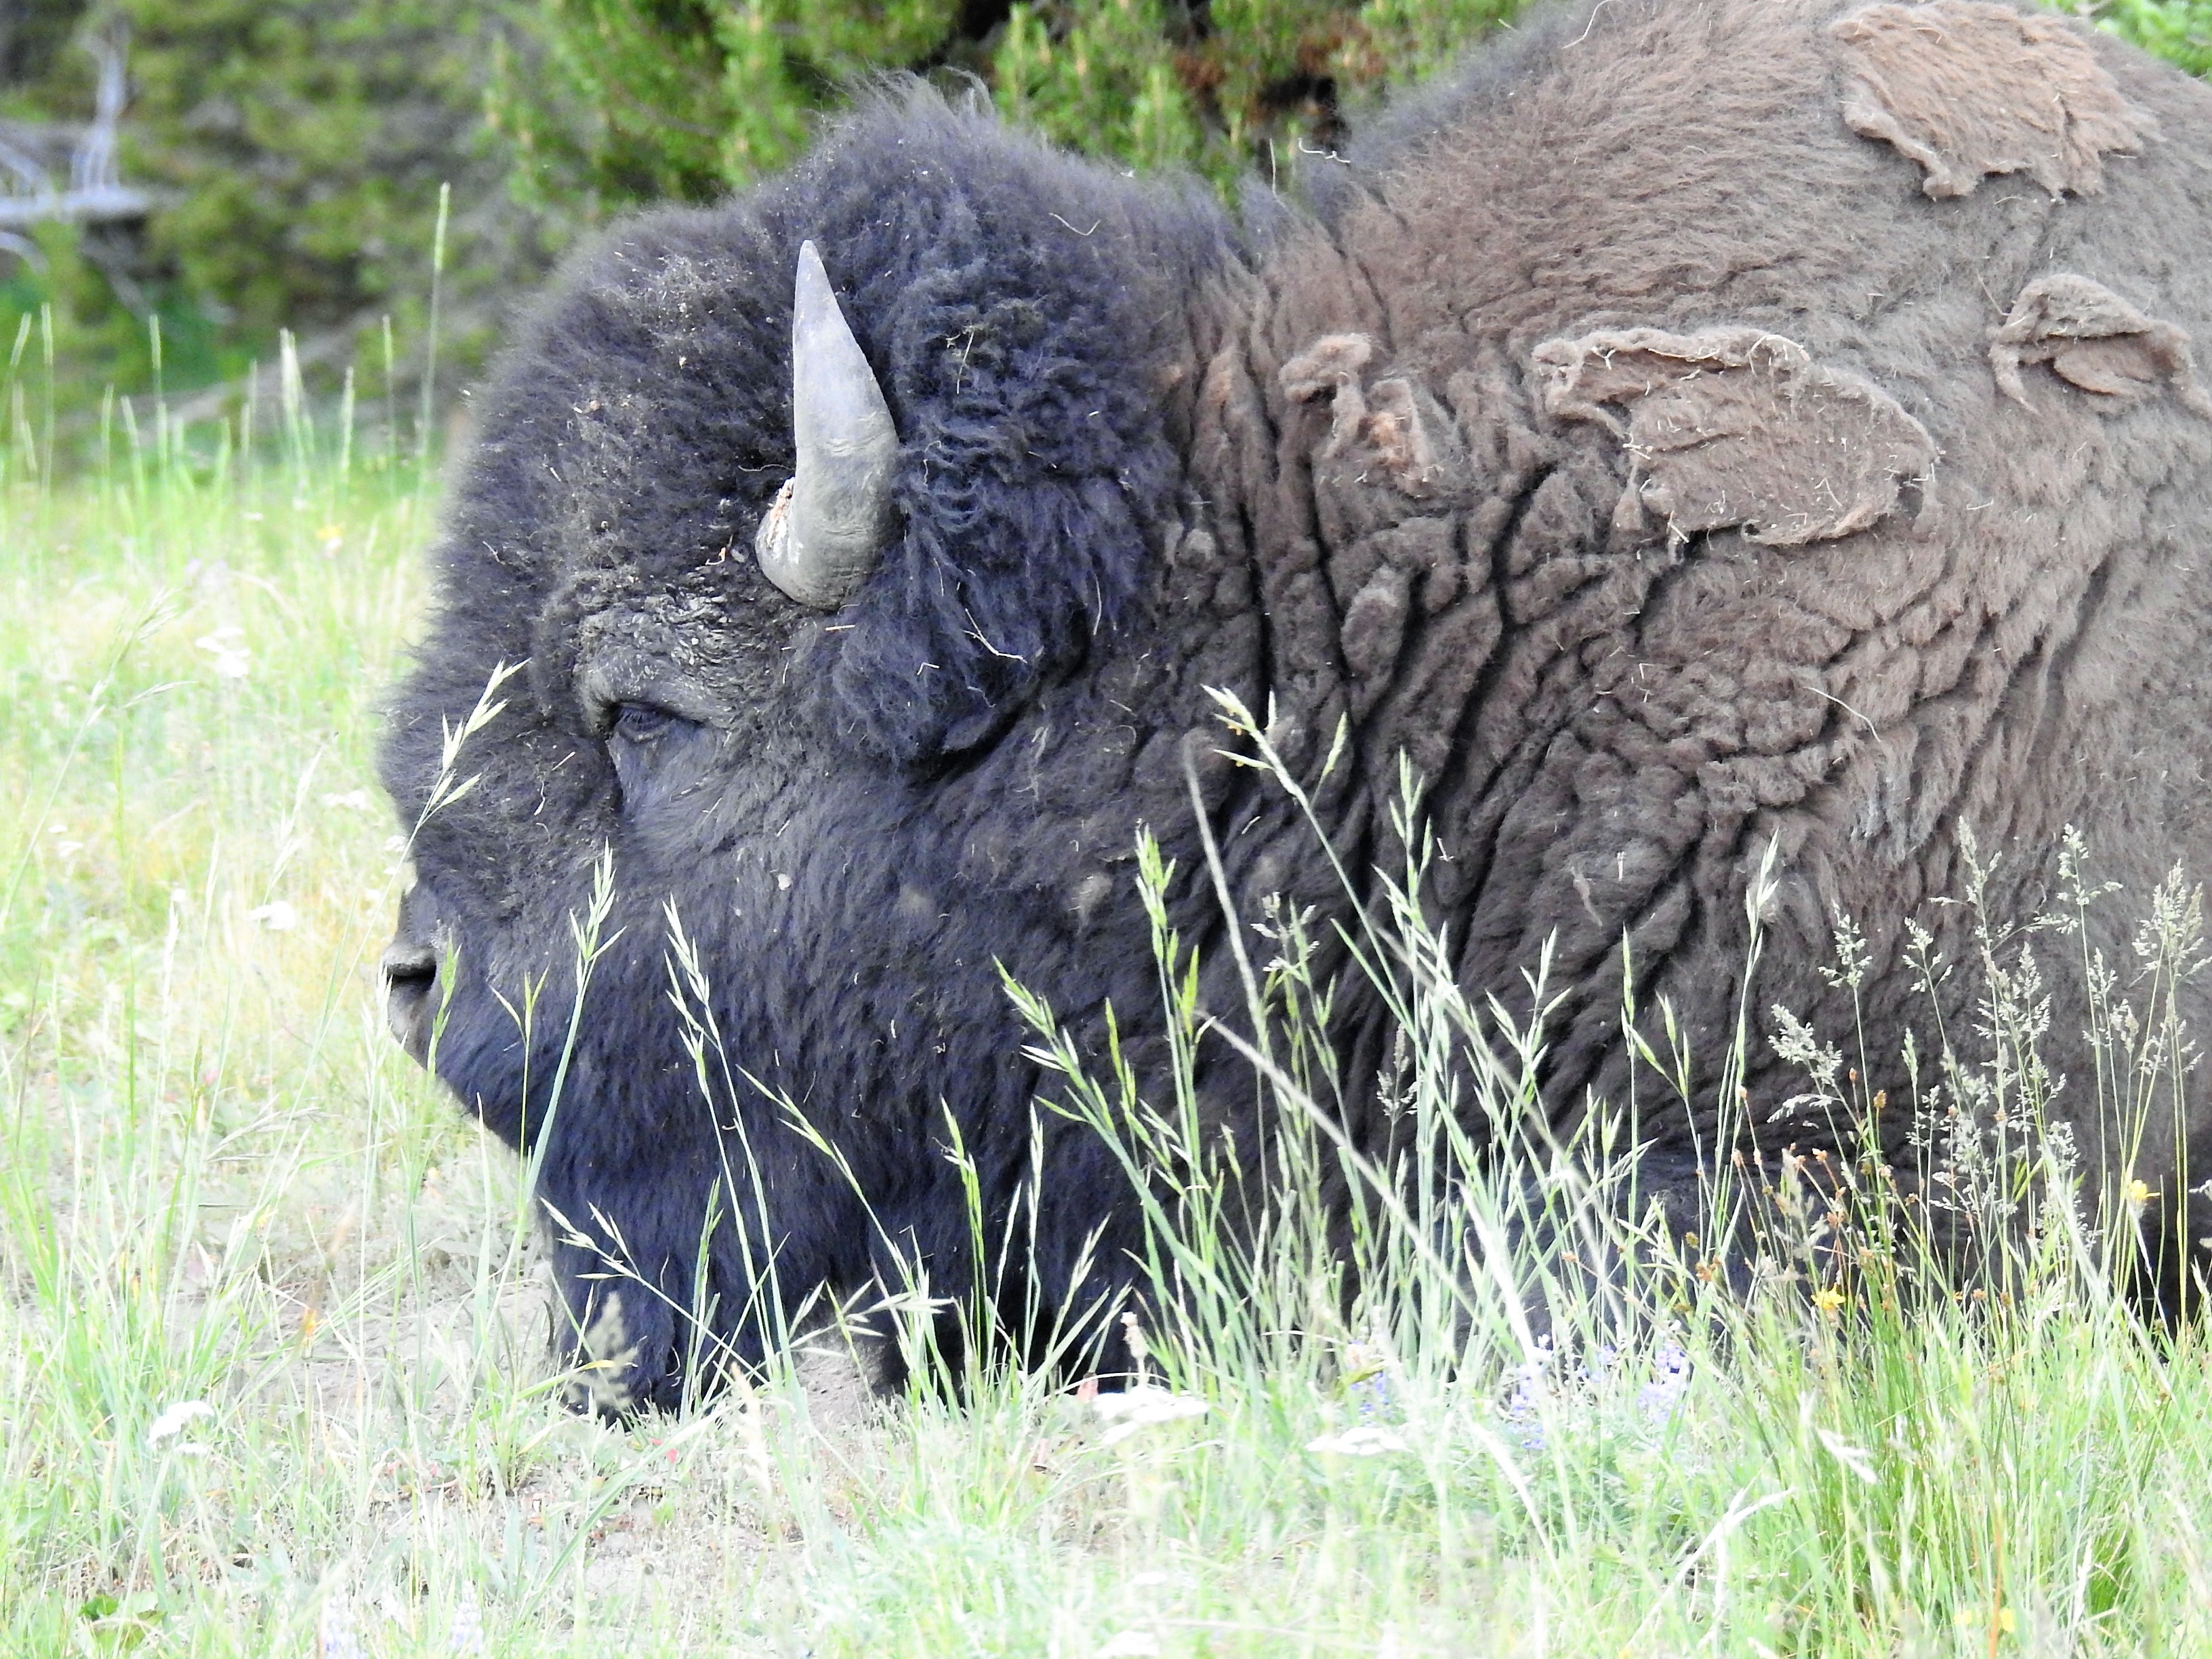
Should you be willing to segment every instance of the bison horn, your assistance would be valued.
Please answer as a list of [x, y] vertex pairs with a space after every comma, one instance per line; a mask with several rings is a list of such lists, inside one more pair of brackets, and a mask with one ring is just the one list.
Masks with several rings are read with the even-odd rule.
[[817, 609], [836, 610], [853, 596], [897, 526], [890, 485], [899, 441], [884, 397], [838, 305], [813, 242], [801, 245], [796, 277], [793, 333], [795, 470], [760, 526], [755, 544], [762, 568], [770, 581], [795, 601]]

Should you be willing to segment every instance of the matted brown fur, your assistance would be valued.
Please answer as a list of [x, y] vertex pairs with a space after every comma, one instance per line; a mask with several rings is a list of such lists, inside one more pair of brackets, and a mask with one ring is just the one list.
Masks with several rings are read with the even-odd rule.
[[1407, 495], [1419, 498], [1428, 494], [1451, 462], [1438, 446], [1450, 422], [1433, 410], [1424, 413], [1424, 398], [1410, 380], [1397, 376], [1365, 386], [1363, 373], [1374, 356], [1374, 342], [1361, 333], [1327, 336], [1282, 368], [1279, 378], [1287, 395], [1302, 403], [1328, 397], [1333, 417], [1328, 456], [1354, 457], [1370, 462], [1375, 476], [1389, 480]]
[[[1925, 485], [1937, 455], [1926, 430], [1886, 393], [1858, 375], [1814, 364], [1802, 347], [1779, 336], [1753, 330], [1718, 328], [1686, 337], [1650, 329], [1609, 331], [1542, 343], [1533, 354], [1547, 410], [1556, 417], [1591, 420], [1623, 437], [1632, 462], [1631, 477], [1613, 517], [1615, 528], [1633, 533], [1648, 511], [1658, 514], [1676, 542], [1698, 533], [1741, 526], [1751, 540], [1770, 546], [1792, 546], [1854, 534], [1889, 513], [1906, 482]], [[1607, 404], [1627, 410], [1626, 428], [1604, 410]]]
[[2051, 192], [2093, 193], [2103, 186], [2103, 153], [2136, 151], [2148, 131], [2143, 112], [2130, 105], [2092, 52], [2061, 22], [1979, 0], [1931, 0], [1921, 4], [1875, 3], [1830, 26], [1855, 73], [1844, 114], [1856, 132], [1889, 143], [1925, 169], [1925, 193], [1938, 198], [1967, 195], [1985, 176], [2025, 173]]
[[[1223, 297], [1232, 330], [1200, 374], [1194, 456], [1209, 511], [1185, 547], [1222, 599], [1205, 619], [1213, 664], [1269, 708], [1288, 753], [1318, 763], [1343, 719], [1375, 781], [1322, 786], [1357, 861], [1395, 857], [1383, 819], [1395, 754], [1412, 757], [1444, 853], [1431, 884], [1467, 988], [1525, 1009], [1522, 974], [1549, 949], [1555, 990], [1548, 1063], [1565, 1111], [1589, 1088], [1620, 1103], [1636, 1090], [1619, 1022], [1625, 970], [1646, 1010], [1665, 997], [1709, 1063], [1733, 1029], [1747, 879], [1771, 842], [1781, 872], [1759, 994], [1844, 1031], [1863, 1020], [1874, 1085], [1903, 1098], [1897, 1046], [1933, 1018], [1902, 962], [1908, 919], [1963, 963], [1960, 829], [2002, 857], [1991, 902], [2019, 916], [2046, 905], [2062, 829], [2087, 829], [2100, 869], [2143, 894], [2176, 862], [2212, 872], [2212, 686], [2201, 670], [2212, 598], [2212, 422], [2197, 411], [2179, 341], [2212, 325], [2212, 90], [2068, 19], [1944, 0], [1878, 33], [1893, 93], [1994, 69], [2005, 96], [2067, 112], [2051, 151], [1998, 146], [1966, 85], [1935, 149], [1962, 193], [1933, 201], [1893, 141], [1853, 130], [1867, 57], [1830, 32], [1846, 8], [1809, 0], [1615, 0], [1529, 27], [1497, 58], [1401, 111], [1368, 149], [1319, 166], [1331, 204], [1323, 227], [1291, 230], [1249, 285]], [[1774, 514], [1799, 466], [1786, 385], [1814, 372], [1866, 416], [1838, 507]], [[1376, 464], [1357, 392], [1399, 380], [1440, 413], [1423, 427], [1437, 465], [1418, 500]], [[1999, 388], [1990, 349], [2025, 289], [2047, 296], [2002, 347], [2062, 376], [2027, 407]], [[1875, 966], [1857, 1009], [1819, 975], [1838, 912], [1867, 929]], [[2129, 297], [2098, 326], [2051, 308], [2058, 272]], [[2115, 349], [2155, 369], [2161, 396], [2081, 388]], [[2079, 986], [2057, 985], [2051, 1046], [2059, 1068], [2081, 1072]], [[1297, 868], [1290, 827], [1230, 849], [1255, 881]], [[1755, 1037], [1753, 1097], [1791, 1087]], [[1963, 38], [1904, 25], [1983, 19]], [[2145, 1167], [2172, 1152], [2153, 1125]]]
[[2183, 406], [2212, 416], [2212, 400], [2197, 379], [2190, 337], [2172, 323], [2150, 319], [2101, 284], [2072, 273], [2058, 273], [2033, 280], [2017, 295], [2002, 325], [1991, 335], [1990, 362], [2000, 387], [2019, 404], [2033, 406], [2021, 380], [2021, 366], [2043, 362], [2068, 384], [2091, 394], [2094, 407], [2114, 410], [2168, 384]]

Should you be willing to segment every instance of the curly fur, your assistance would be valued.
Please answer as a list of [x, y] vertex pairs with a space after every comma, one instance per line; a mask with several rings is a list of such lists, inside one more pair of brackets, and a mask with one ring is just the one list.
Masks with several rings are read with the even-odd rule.
[[[1190, 878], [1205, 811], [1238, 902], [1343, 902], [1296, 819], [1222, 756], [1205, 688], [1236, 689], [1310, 782], [1349, 869], [1389, 865], [1397, 757], [1411, 759], [1446, 854], [1427, 894], [1470, 992], [1514, 1000], [1547, 941], [1556, 949], [1551, 1097], [1563, 1116], [1632, 1081], [1618, 1020], [1624, 959], [1711, 1057], [1733, 1018], [1746, 872], [1771, 842], [1783, 873], [1761, 995], [1832, 1024], [1851, 1012], [1816, 971], [1838, 908], [1872, 930], [1868, 1052], [1886, 1056], [1916, 1018], [1896, 928], [1917, 915], [1957, 954], [1960, 830], [2005, 854], [1996, 901], [2034, 908], [2062, 824], [2091, 825], [2110, 873], [2141, 889], [2178, 858], [2205, 866], [2212, 701], [2196, 669], [2212, 597], [2212, 439], [2187, 347], [2212, 326], [2212, 92], [2057, 19], [2068, 75], [2094, 61], [2149, 138], [2100, 156], [2101, 191], [2055, 197], [2007, 175], [1936, 202], [1913, 159], [1844, 118], [1858, 72], [1823, 0], [1611, 0], [1541, 15], [1310, 175], [1310, 209], [1263, 203], [1239, 229], [1197, 194], [1073, 161], [918, 91], [873, 103], [792, 173], [723, 207], [631, 222], [554, 284], [483, 398], [482, 437], [456, 471], [432, 630], [396, 702], [384, 775], [410, 827], [431, 790], [442, 726], [472, 706], [495, 663], [529, 660], [531, 689], [464, 756], [477, 788], [422, 823], [401, 938], [441, 945], [439, 1074], [510, 1142], [537, 1134], [568, 1032], [572, 914], [604, 847], [617, 872], [616, 940], [593, 969], [543, 1170], [544, 1197], [595, 1243], [556, 1249], [574, 1339], [602, 1358], [601, 1401], [676, 1399], [690, 1304], [745, 1355], [769, 1339], [746, 1305], [750, 1274], [771, 1258], [787, 1297], [926, 1275], [939, 1295], [973, 1282], [955, 1142], [975, 1164], [987, 1233], [1035, 1244], [1036, 1282], [996, 1288], [1079, 1316], [1131, 1277], [1132, 1208], [1101, 1146], [1030, 1103], [1043, 1086], [994, 975], [1003, 963], [1090, 1042], [1153, 1029], [1158, 991], [1128, 859], [1140, 823], [1180, 860], [1176, 919], [1221, 970], [1220, 920]], [[851, 605], [826, 618], [791, 605], [750, 562], [752, 529], [788, 470], [790, 276], [799, 240], [815, 240], [900, 426], [902, 536]], [[700, 1081], [668, 995], [668, 904], [705, 965], [713, 1052], [794, 1104], [847, 1160], [848, 1181], [746, 1082]], [[1550, 398], [1563, 361], [1621, 340], [1678, 342], [1648, 386], [1615, 352], [1597, 401]], [[1388, 1020], [1352, 989], [1337, 1011], [1344, 1075], [1376, 1075]], [[614, 1320], [592, 1277], [609, 1237], [666, 1299], [627, 1295]], [[1653, 1170], [1687, 1182], [1705, 1124], [1647, 1124]], [[1209, 1112], [1255, 1146], [1233, 1066], [1207, 1054]], [[643, 703], [687, 717], [647, 743], [607, 732], [615, 708]], [[1902, 101], [1917, 71], [1909, 33], [1885, 37], [1884, 84]], [[719, 1187], [707, 1283], [690, 1268]], [[1316, 776], [1340, 726], [1353, 763]], [[509, 1012], [542, 985], [526, 1037]], [[1352, 1133], [1383, 1133], [1355, 1097]]]

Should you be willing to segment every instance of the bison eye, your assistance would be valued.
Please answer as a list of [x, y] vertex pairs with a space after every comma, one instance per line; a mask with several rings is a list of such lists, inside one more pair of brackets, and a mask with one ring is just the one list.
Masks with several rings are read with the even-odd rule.
[[626, 811], [641, 809], [665, 789], [678, 783], [685, 769], [673, 764], [688, 746], [684, 740], [703, 729], [699, 721], [653, 702], [622, 702], [602, 707], [607, 754], [613, 765], [620, 807]]
[[611, 727], [612, 735], [629, 743], [643, 744], [655, 742], [672, 729], [691, 724], [683, 717], [656, 705], [636, 702], [620, 703]]

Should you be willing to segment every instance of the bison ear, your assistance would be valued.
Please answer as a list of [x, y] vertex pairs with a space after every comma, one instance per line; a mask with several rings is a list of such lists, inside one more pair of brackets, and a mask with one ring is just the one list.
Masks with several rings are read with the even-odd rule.
[[842, 608], [865, 580], [898, 526], [891, 482], [900, 446], [881, 387], [841, 310], [813, 242], [801, 244], [795, 284], [793, 331], [794, 471], [762, 523], [755, 544], [763, 573], [775, 586], [800, 604], [827, 611]]

